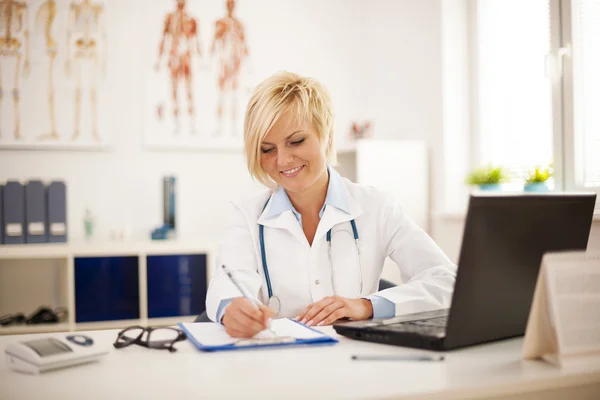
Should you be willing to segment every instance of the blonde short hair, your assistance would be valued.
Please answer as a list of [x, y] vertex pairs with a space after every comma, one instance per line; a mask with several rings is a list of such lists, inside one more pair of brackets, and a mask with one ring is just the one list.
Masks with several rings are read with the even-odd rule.
[[271, 76], [259, 84], [255, 89], [247, 105], [244, 124], [244, 137], [245, 153], [248, 169], [253, 178], [273, 190], [275, 184], [261, 166], [261, 144], [265, 137], [282, 115], [288, 112], [292, 112], [297, 121], [308, 121], [313, 125], [317, 132], [320, 142], [325, 145], [325, 152], [328, 163], [333, 166], [337, 164], [336, 152], [333, 144], [334, 126], [333, 110], [329, 92], [318, 80], [283, 71]]

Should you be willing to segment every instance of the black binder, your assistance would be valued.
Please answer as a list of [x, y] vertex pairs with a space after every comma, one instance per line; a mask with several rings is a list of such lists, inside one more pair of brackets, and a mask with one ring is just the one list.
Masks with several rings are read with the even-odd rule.
[[27, 182], [25, 189], [25, 218], [26, 222], [25, 227], [25, 237], [27, 243], [43, 243], [48, 241], [46, 223], [46, 190], [45, 185], [40, 181], [34, 180]]
[[48, 242], [66, 242], [68, 237], [66, 205], [66, 184], [61, 181], [52, 181], [47, 188], [47, 204], [48, 236]]

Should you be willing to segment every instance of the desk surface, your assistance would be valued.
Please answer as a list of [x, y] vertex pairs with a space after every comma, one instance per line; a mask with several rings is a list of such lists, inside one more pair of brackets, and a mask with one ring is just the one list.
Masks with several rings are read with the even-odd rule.
[[[135, 346], [117, 350], [112, 347], [118, 330], [81, 332], [93, 338], [97, 344], [110, 348], [110, 353], [99, 362], [45, 373], [40, 375], [26, 375], [9, 370], [5, 362], [0, 365], [0, 399], [25, 398], [29, 399], [156, 398], [173, 398], [177, 399], [225, 397], [234, 398], [435, 398], [456, 398], [516, 395], [541, 390], [555, 390], [593, 385], [595, 391], [600, 385], [600, 358], [590, 359], [560, 369], [540, 361], [520, 361], [522, 339], [513, 339], [445, 353], [446, 360], [442, 362], [351, 361], [352, 354], [422, 354], [428, 352], [411, 349], [350, 340], [337, 335], [331, 327], [324, 327], [323, 331], [340, 339], [340, 343], [333, 346], [270, 349], [209, 353], [200, 352], [188, 341], [177, 343], [178, 351], [174, 353]], [[0, 337], [0, 351], [9, 342], [41, 335], [16, 335]]]

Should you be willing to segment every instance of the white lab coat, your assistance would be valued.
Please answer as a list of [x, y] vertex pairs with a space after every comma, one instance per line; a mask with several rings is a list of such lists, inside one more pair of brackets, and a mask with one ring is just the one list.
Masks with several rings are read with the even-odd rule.
[[[309, 305], [327, 296], [337, 295], [350, 298], [364, 297], [373, 293], [395, 303], [395, 315], [400, 315], [449, 307], [455, 280], [456, 268], [430, 237], [409, 218], [392, 196], [375, 188], [362, 186], [343, 178], [349, 204], [350, 214], [333, 207], [326, 207], [318, 226], [312, 245], [308, 243], [301, 226], [290, 210], [271, 218], [265, 218], [271, 201], [263, 213], [263, 208], [272, 192], [268, 191], [263, 194], [234, 204], [234, 216], [219, 247], [214, 271], [207, 294], [206, 308], [209, 318], [214, 321], [221, 300], [241, 296], [240, 292], [223, 272], [220, 266], [225, 264], [247, 291], [265, 304], [268, 300], [268, 292], [262, 264], [259, 237], [259, 224], [264, 225], [264, 238], [268, 268], [273, 292], [280, 299], [281, 307], [278, 317], [296, 317]], [[403, 285], [377, 292], [384, 261], [387, 255], [399, 266]], [[360, 258], [362, 269], [358, 266], [356, 249], [350, 219], [355, 219], [360, 241]], [[333, 275], [328, 260], [326, 234], [332, 228], [332, 253]], [[358, 293], [360, 282], [359, 271], [362, 271], [362, 292]]]

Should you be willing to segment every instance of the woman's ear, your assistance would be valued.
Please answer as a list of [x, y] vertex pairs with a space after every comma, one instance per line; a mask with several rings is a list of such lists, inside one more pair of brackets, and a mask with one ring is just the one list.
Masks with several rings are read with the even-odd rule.
[[326, 138], [326, 142], [325, 149], [326, 153], [330, 153], [328, 152], [331, 151], [332, 147], [333, 136], [332, 135], [328, 135], [327, 140]]

